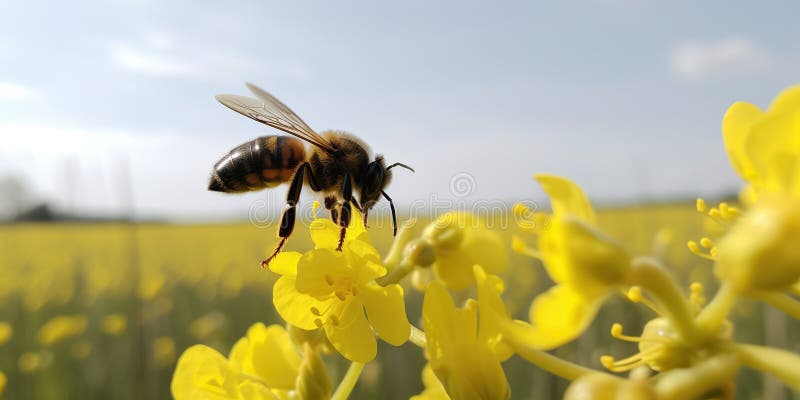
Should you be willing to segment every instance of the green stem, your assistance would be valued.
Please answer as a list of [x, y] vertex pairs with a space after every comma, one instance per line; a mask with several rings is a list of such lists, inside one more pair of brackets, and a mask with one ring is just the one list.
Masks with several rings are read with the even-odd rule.
[[639, 286], [649, 291], [665, 314], [664, 316], [669, 320], [683, 339], [690, 343], [700, 340], [701, 336], [695, 323], [691, 306], [681, 292], [673, 278], [661, 265], [657, 260], [650, 258], [638, 258], [633, 261], [630, 280], [632, 285]]
[[524, 342], [519, 340], [512, 335], [504, 335], [503, 340], [513, 348], [516, 353], [529, 362], [553, 374], [568, 380], [572, 381], [588, 374], [605, 374], [615, 379], [622, 379], [616, 376], [588, 368], [582, 366], [565, 360], [531, 346]]
[[411, 263], [404, 260], [404, 261], [393, 269], [386, 275], [376, 280], [378, 284], [385, 287], [391, 284], [395, 284], [400, 282], [407, 274], [414, 270], [415, 266]]
[[776, 377], [796, 391], [800, 390], [800, 356], [789, 351], [762, 346], [741, 344], [732, 344], [731, 349], [741, 357], [743, 363], [749, 367], [755, 369], [768, 373]]
[[345, 375], [336, 390], [332, 395], [331, 400], [345, 400], [348, 398], [356, 384], [364, 367], [364, 363], [352, 362]]
[[786, 294], [775, 292], [768, 292], [756, 292], [750, 296], [780, 310], [795, 319], [800, 319], [800, 302]]
[[411, 330], [409, 340], [414, 344], [421, 348], [426, 348], [427, 344], [427, 340], [425, 332], [421, 330], [413, 325], [411, 325]]
[[383, 261], [384, 266], [392, 272], [401, 262], [406, 245], [412, 240], [414, 231], [412, 228], [416, 223], [416, 219], [412, 218], [404, 222], [400, 228], [398, 235], [395, 238], [389, 251]]
[[656, 397], [660, 399], [691, 399], [698, 398], [716, 388], [720, 388], [732, 381], [739, 370], [740, 364], [738, 357], [734, 354], [720, 354], [688, 368], [674, 369], [661, 374], [655, 386]]
[[712, 300], [702, 310], [697, 317], [697, 324], [702, 327], [708, 332], [717, 332], [727, 317], [735, 303], [738, 297], [737, 291], [728, 283], [723, 283]]

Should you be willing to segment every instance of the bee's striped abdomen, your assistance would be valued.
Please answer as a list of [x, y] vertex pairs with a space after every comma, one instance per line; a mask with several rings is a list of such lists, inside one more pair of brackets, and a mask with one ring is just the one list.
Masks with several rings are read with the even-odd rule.
[[278, 135], [261, 137], [249, 142], [241, 144], [233, 149], [216, 163], [213, 170], [208, 190], [236, 193], [259, 190], [266, 188], [274, 187], [291, 179], [297, 166], [305, 160], [305, 147], [301, 141], [292, 137]]

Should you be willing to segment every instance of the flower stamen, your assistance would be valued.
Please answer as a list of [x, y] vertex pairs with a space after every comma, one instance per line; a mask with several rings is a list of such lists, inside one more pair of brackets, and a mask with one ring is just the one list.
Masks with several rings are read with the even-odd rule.
[[640, 287], [638, 286], [632, 286], [627, 292], [623, 292], [623, 294], [627, 299], [633, 303], [641, 303], [648, 307], [654, 312], [659, 315], [663, 315], [663, 314], [658, 305], [657, 305], [652, 301], [644, 296]]
[[517, 236], [512, 236], [512, 250], [517, 253], [529, 256], [530, 257], [541, 260], [541, 254], [536, 250], [530, 248], [526, 244], [521, 238]]

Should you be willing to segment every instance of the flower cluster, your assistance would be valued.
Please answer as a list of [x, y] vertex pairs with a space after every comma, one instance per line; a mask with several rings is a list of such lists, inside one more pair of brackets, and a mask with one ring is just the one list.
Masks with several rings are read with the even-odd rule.
[[[502, 364], [514, 354], [550, 373], [573, 382], [564, 394], [564, 399], [656, 399], [733, 398], [734, 380], [744, 366], [770, 374], [796, 390], [800, 390], [800, 357], [790, 351], [734, 341], [730, 313], [738, 300], [745, 296], [771, 305], [798, 319], [800, 314], [800, 217], [800, 85], [784, 91], [765, 112], [748, 103], [735, 103], [724, 116], [722, 127], [725, 146], [734, 169], [747, 183], [738, 206], [722, 203], [709, 209], [704, 200], [697, 200], [697, 208], [724, 227], [716, 239], [708, 237], [689, 242], [689, 251], [711, 261], [720, 288], [707, 300], [703, 284], [694, 281], [686, 292], [661, 258], [634, 256], [624, 243], [604, 231], [587, 196], [575, 182], [552, 174], [534, 176], [550, 200], [552, 213], [534, 212], [519, 204], [515, 210], [519, 227], [511, 237], [490, 228], [483, 217], [463, 212], [446, 213], [419, 230], [414, 220], [406, 222], [384, 259], [373, 246], [360, 218], [352, 218], [342, 250], [337, 252], [340, 228], [329, 220], [316, 218], [309, 229], [315, 247], [305, 252], [283, 252], [274, 259], [269, 269], [279, 276], [272, 290], [273, 305], [289, 327], [254, 325], [226, 358], [207, 346], [192, 346], [181, 355], [171, 386], [174, 398], [255, 399], [344, 399], [351, 393], [364, 367], [377, 357], [378, 339], [397, 347], [409, 341], [420, 348], [428, 362], [421, 374], [425, 389], [413, 399], [510, 399], [511, 389]], [[610, 337], [638, 345], [638, 352], [624, 357], [605, 355], [599, 359], [604, 371], [585, 367], [547, 352], [583, 336], [606, 302], [617, 295], [656, 314], [633, 335], [617, 322], [610, 327]], [[513, 270], [541, 265], [553, 284], [531, 300], [526, 318], [516, 319], [503, 296]], [[323, 354], [335, 351], [351, 364], [334, 390]], [[421, 315], [408, 318], [404, 285], [410, 285], [424, 294]], [[523, 265], [514, 265], [508, 249], [528, 257]]]

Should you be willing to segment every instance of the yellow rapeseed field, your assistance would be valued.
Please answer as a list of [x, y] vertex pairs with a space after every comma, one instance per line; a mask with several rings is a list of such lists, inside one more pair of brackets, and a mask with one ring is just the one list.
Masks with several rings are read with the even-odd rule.
[[[274, 231], [244, 223], [228, 225], [112, 224], [29, 224], [0, 226], [0, 369], [9, 379], [2, 398], [14, 399], [113, 398], [117, 399], [170, 398], [169, 387], [177, 355], [192, 344], [205, 343], [225, 353], [253, 322], [282, 323], [273, 308], [271, 290], [278, 276], [258, 264], [274, 246]], [[685, 241], [701, 236], [705, 219], [688, 203], [606, 209], [599, 212], [600, 226], [627, 245], [632, 254], [659, 254], [677, 272], [687, 288], [691, 280], [709, 281], [712, 264], [689, 253]], [[392, 393], [401, 398], [421, 392], [422, 384], [416, 372], [424, 363], [423, 354], [382, 346], [377, 362], [367, 365], [354, 398]], [[599, 356], [611, 349], [626, 349], [630, 347], [611, 340], [606, 333], [612, 321], [627, 321], [632, 326], [648, 316], [622, 301], [614, 301], [602, 312], [586, 337], [558, 351], [590, 365], [599, 365]], [[521, 315], [535, 294], [548, 285], [537, 264], [512, 253], [512, 268], [503, 273], [508, 283], [506, 297], [509, 308]], [[564, 390], [567, 382], [536, 371], [528, 372], [519, 361], [512, 359], [508, 373], [515, 395], [535, 394], [548, 397]], [[379, 250], [385, 255], [391, 243], [391, 232], [370, 231]], [[302, 232], [294, 236], [289, 249], [311, 248], [310, 239]], [[410, 291], [409, 309], [420, 309], [421, 296]], [[334, 360], [331, 369], [337, 377], [344, 373], [345, 364]], [[751, 304], [744, 304], [740, 313], [760, 312]], [[746, 334], [759, 339], [764, 333], [757, 327]], [[503, 232], [511, 254], [511, 232]]]

